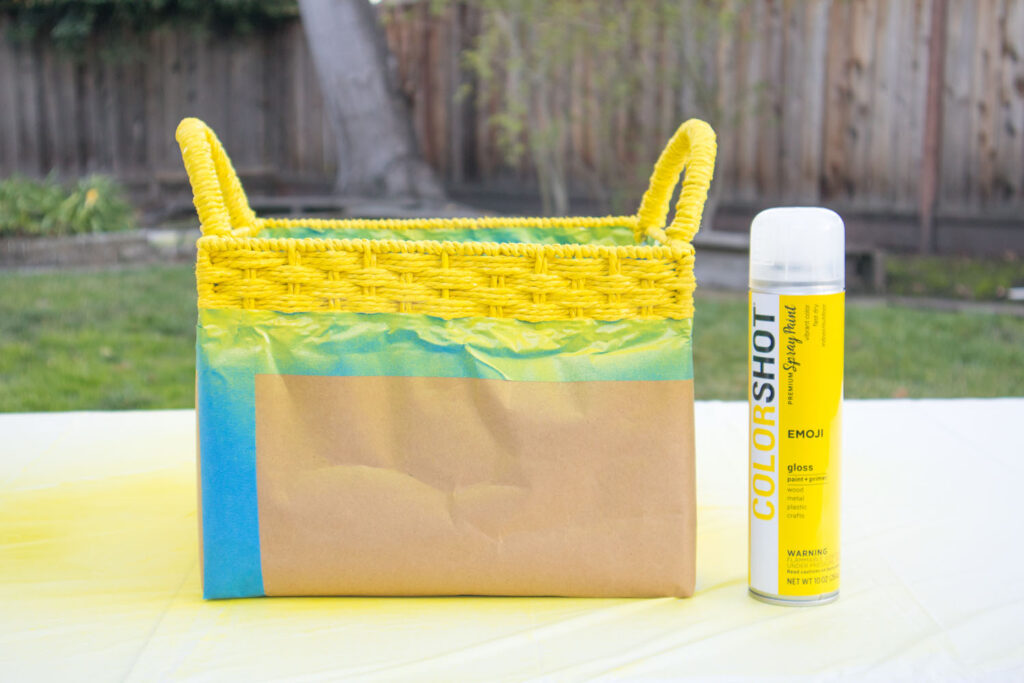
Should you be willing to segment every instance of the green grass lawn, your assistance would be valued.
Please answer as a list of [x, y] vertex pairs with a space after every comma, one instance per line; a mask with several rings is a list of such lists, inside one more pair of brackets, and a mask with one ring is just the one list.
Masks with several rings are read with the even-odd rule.
[[[193, 406], [195, 295], [191, 265], [88, 272], [0, 273], [0, 412], [21, 411], [181, 408]], [[869, 301], [851, 301], [847, 309], [846, 392], [847, 397], [938, 397], [1024, 395], [1024, 318], [977, 313], [945, 313], [891, 306]], [[700, 399], [743, 399], [745, 383], [746, 302], [743, 294], [698, 293], [695, 346], [696, 392]]]
[[195, 294], [192, 267], [176, 266], [89, 272], [54, 272], [23, 274], [0, 273], [0, 411], [46, 411], [51, 410], [181, 408], [193, 405], [194, 387]]
[[[1024, 317], [967, 312], [939, 312], [886, 304], [877, 300], [849, 300], [846, 312], [845, 395], [849, 398], [932, 397], [983, 397], [1024, 395]], [[745, 399], [746, 365], [746, 299], [744, 294], [698, 293], [695, 327], [695, 389], [698, 399]]]

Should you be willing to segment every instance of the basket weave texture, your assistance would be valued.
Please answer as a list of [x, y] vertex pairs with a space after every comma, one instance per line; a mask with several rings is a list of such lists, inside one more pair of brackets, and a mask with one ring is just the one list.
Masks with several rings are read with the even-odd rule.
[[[636, 216], [549, 218], [510, 218], [502, 217], [390, 220], [259, 219], [251, 209], [230, 161], [213, 131], [197, 118], [181, 122], [177, 133], [201, 225], [196, 273], [200, 308], [270, 310], [284, 312], [416, 313], [445, 318], [480, 316], [536, 321], [574, 319], [691, 318], [694, 281], [692, 236], [696, 233], [713, 170], [716, 146], [714, 132], [701, 120], [689, 120], [678, 129], [658, 161]], [[629, 227], [643, 244], [614, 246], [378, 239], [338, 239], [345, 230], [368, 229], [598, 228], [606, 226]], [[296, 227], [324, 230], [325, 238], [260, 238], [261, 231]], [[686, 170], [673, 222], [665, 227], [672, 191]]]

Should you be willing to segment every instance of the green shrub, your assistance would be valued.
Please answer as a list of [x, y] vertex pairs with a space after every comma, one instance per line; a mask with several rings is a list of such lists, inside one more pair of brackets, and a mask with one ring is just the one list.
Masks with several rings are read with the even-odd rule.
[[134, 210], [124, 197], [121, 187], [109, 177], [93, 175], [81, 179], [68, 187], [51, 178], [44, 180], [35, 180], [19, 176], [13, 176], [0, 182], [0, 236], [51, 236], [128, 230], [135, 227]]
[[297, 0], [0, 0], [0, 17], [7, 16], [7, 35], [16, 40], [42, 39], [72, 51], [80, 50], [90, 38], [112, 38], [115, 44], [130, 39], [128, 34], [145, 32], [167, 24], [184, 24], [214, 31], [218, 36], [245, 33], [298, 17]]

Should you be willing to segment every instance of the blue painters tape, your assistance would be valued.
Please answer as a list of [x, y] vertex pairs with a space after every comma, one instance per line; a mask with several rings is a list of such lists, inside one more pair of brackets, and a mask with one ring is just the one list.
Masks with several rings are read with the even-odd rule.
[[197, 349], [197, 410], [199, 430], [203, 549], [203, 594], [206, 599], [263, 596], [264, 592], [261, 563], [257, 495], [255, 437], [255, 400], [253, 374], [246, 373], [221, 374], [210, 365], [201, 347]]

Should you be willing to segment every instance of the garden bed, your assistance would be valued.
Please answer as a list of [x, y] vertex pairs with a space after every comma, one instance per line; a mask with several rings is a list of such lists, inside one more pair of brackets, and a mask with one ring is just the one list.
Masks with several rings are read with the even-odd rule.
[[173, 229], [144, 229], [121, 232], [98, 233], [56, 237], [11, 237], [0, 239], [0, 269], [14, 269], [56, 267], [94, 267], [153, 262], [174, 262], [195, 260], [195, 243], [199, 235], [198, 229], [179, 230]]

